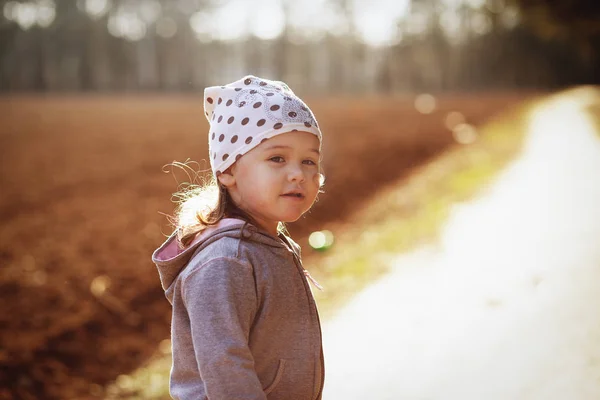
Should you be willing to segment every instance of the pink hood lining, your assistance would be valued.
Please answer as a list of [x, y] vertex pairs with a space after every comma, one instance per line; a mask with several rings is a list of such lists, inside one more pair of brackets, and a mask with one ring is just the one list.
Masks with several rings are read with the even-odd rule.
[[165, 247], [158, 250], [154, 261], [166, 262], [171, 261], [187, 251], [189, 248], [193, 247], [196, 243], [201, 242], [210, 236], [215, 231], [219, 229], [236, 225], [243, 225], [244, 221], [234, 218], [224, 218], [215, 225], [207, 227], [199, 234], [197, 234], [193, 241], [189, 245], [182, 249], [179, 244], [175, 234], [172, 235], [172, 240], [169, 240]]

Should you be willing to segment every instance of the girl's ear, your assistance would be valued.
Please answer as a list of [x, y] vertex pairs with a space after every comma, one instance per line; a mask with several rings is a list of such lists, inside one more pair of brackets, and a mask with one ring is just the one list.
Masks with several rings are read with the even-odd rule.
[[232, 188], [235, 184], [235, 178], [233, 174], [232, 173], [231, 168], [228, 168], [225, 172], [221, 173], [217, 176], [219, 183], [227, 188]]

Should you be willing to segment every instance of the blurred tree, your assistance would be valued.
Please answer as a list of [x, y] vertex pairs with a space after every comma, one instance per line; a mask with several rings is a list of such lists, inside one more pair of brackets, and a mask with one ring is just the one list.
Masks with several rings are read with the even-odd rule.
[[[14, 47], [14, 43], [20, 32], [19, 26], [15, 23], [6, 19], [0, 14], [0, 90], [6, 88], [10, 88], [10, 84], [12, 71], [17, 64], [16, 61], [16, 54], [12, 50]], [[7, 2], [4, 0], [0, 0], [0, 10], [5, 8]]]
[[600, 0], [569, 0], [565, 1], [547, 0], [507, 0], [519, 7], [524, 23], [532, 27], [542, 38], [566, 40], [577, 46], [584, 56], [589, 58], [594, 56], [600, 44]]
[[550, 0], [510, 0], [456, 1], [410, 0], [410, 12], [398, 22], [400, 34], [392, 47], [373, 47], [366, 44], [357, 27], [357, 4], [355, 0], [326, 0], [326, 6], [338, 15], [336, 33], [307, 34], [310, 28], [294, 26], [296, 2], [281, 0], [271, 7], [281, 7], [284, 21], [282, 33], [276, 38], [265, 39], [245, 33], [247, 40], [221, 40], [219, 24], [223, 24], [223, 7], [228, 7], [227, 0], [0, 0], [0, 91], [74, 91], [139, 90], [190, 91], [250, 73], [286, 80], [294, 87], [325, 93], [472, 90], [495, 88], [552, 87], [581, 83], [598, 83], [595, 73], [599, 65], [600, 30], [599, 1], [593, 0], [554, 1]]

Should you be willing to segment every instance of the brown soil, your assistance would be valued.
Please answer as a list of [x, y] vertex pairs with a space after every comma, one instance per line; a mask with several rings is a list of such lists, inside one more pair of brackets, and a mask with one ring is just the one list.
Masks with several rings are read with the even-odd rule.
[[[172, 161], [201, 160], [205, 157], [207, 124], [203, 115], [201, 98], [195, 97], [20, 97], [0, 98], [0, 305], [0, 399], [54, 399], [93, 398], [99, 387], [142, 364], [153, 353], [159, 342], [169, 336], [170, 306], [165, 299], [150, 255], [172, 230], [163, 214], [172, 213], [171, 193], [177, 190], [177, 182], [188, 179], [180, 172], [167, 176], [161, 168]], [[443, 122], [449, 111], [460, 111], [471, 124], [478, 125], [497, 112], [524, 99], [524, 94], [498, 94], [490, 95], [439, 97], [437, 111], [425, 116], [413, 108], [413, 98], [308, 99], [324, 133], [324, 167], [327, 178], [326, 191], [308, 215], [288, 228], [305, 250], [305, 257], [311, 257], [306, 241], [307, 233], [341, 222], [351, 223], [353, 212], [386, 185], [390, 185], [455, 142]], [[209, 168], [204, 161], [199, 168]]]

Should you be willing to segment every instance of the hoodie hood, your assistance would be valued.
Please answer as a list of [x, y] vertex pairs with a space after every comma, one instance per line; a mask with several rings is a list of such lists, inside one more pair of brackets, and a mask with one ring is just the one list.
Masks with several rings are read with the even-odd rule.
[[[169, 292], [169, 289], [180, 273], [194, 255], [210, 244], [219, 239], [224, 237], [239, 238], [260, 243], [273, 247], [288, 248], [281, 239], [277, 238], [247, 222], [240, 219], [232, 218], [224, 218], [215, 225], [206, 228], [185, 248], [180, 248], [175, 230], [162, 245], [153, 252], [152, 259], [158, 270], [162, 287], [170, 302], [172, 296]], [[299, 250], [294, 243], [292, 251], [299, 256]], [[287, 238], [287, 243], [293, 243]]]

